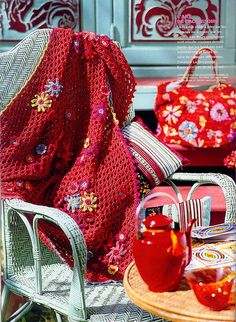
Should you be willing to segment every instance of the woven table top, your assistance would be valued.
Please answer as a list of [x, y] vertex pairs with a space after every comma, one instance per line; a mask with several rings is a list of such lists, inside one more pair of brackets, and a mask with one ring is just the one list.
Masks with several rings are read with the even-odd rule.
[[176, 292], [166, 292], [158, 293], [149, 291], [148, 286], [143, 281], [137, 270], [137, 269], [133, 261], [126, 270], [124, 280], [124, 287], [128, 295], [135, 304], [155, 315], [159, 316], [172, 321], [176, 321], [201, 322], [205, 321], [210, 322], [214, 322], [235, 321], [235, 308], [234, 301], [232, 293], [229, 309], [220, 311], [212, 311], [198, 302], [193, 292], [189, 287], [184, 278], [180, 283], [179, 288]]

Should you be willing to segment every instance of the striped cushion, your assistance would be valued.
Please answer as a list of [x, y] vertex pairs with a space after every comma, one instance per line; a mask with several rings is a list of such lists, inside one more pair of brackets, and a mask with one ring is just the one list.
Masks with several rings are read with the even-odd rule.
[[180, 230], [186, 231], [188, 223], [191, 219], [196, 219], [194, 226], [209, 226], [210, 224], [211, 201], [212, 197], [208, 196], [203, 197], [203, 198], [187, 200], [177, 204], [177, 209], [175, 204], [167, 204], [160, 206], [149, 208], [147, 208], [145, 212], [145, 216], [155, 213], [161, 213], [171, 218], [175, 224], [178, 224]]
[[168, 177], [183, 165], [187, 163], [187, 160], [178, 153], [171, 149], [161, 142], [146, 128], [138, 122], [134, 121], [125, 127], [122, 131], [124, 136], [127, 140], [131, 151], [134, 157], [137, 168], [146, 176], [152, 187], [157, 185]]
[[185, 201], [179, 204], [180, 212], [179, 225], [181, 230], [185, 231], [187, 228], [188, 223], [191, 219], [195, 218], [197, 222], [193, 225], [196, 226], [209, 226], [210, 224], [210, 218], [211, 200], [211, 196], [207, 196], [201, 199], [194, 199]]

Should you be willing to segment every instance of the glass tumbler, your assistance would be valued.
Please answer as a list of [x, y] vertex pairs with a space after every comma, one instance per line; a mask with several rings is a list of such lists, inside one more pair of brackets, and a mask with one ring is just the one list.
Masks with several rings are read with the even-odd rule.
[[219, 268], [207, 268], [195, 269], [187, 272], [185, 276], [190, 286], [194, 292], [196, 297], [200, 303], [208, 307], [213, 310], [221, 310], [227, 307], [231, 293], [232, 287], [234, 283], [235, 275], [235, 271], [228, 267], [221, 267]]

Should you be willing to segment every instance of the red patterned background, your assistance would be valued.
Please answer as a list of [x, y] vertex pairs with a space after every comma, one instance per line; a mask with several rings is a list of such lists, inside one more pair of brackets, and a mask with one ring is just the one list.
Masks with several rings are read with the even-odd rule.
[[219, 40], [220, 13], [221, 0], [139, 0], [131, 0], [131, 41], [164, 41], [193, 40], [200, 41]]
[[65, 28], [70, 27], [77, 31], [81, 30], [80, 4], [80, 0], [45, 0], [47, 1], [39, 0], [4, 0], [0, 2], [0, 40], [3, 41], [19, 40], [25, 37], [29, 33], [34, 30], [40, 28], [61, 27]]

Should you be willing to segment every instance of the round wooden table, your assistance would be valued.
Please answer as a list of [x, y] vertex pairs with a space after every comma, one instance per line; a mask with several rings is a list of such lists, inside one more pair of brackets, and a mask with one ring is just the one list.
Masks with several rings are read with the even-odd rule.
[[164, 318], [168, 320], [175, 321], [202, 322], [206, 321], [209, 322], [214, 322], [235, 321], [235, 308], [232, 297], [232, 309], [217, 311], [213, 311], [204, 306], [197, 301], [193, 292], [189, 287], [184, 279], [180, 282], [179, 289], [174, 292], [168, 292], [158, 293], [149, 291], [148, 286], [143, 281], [133, 261], [127, 268], [124, 277], [124, 287], [131, 300], [137, 305], [143, 309], [153, 314]]

